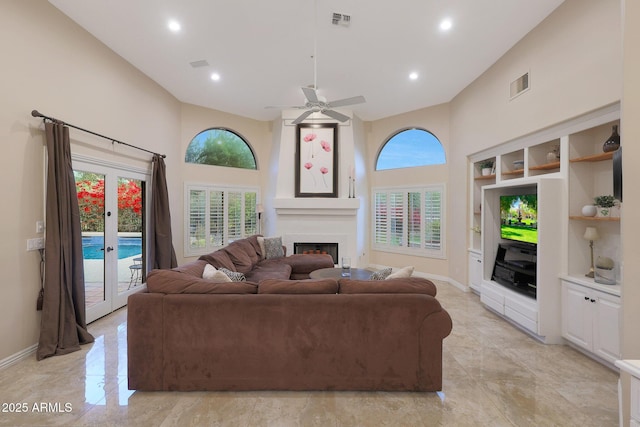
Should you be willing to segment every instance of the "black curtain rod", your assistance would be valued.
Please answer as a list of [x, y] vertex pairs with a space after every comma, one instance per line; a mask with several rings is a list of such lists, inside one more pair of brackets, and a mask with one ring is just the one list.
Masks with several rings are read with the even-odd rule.
[[166, 155], [157, 153], [149, 150], [126, 143], [103, 135], [97, 133], [83, 128], [70, 124], [55, 118], [44, 115], [36, 110], [32, 110], [31, 115], [34, 117], [40, 117], [46, 120], [49, 120], [53, 122], [77, 129], [90, 134], [106, 139], [119, 144], [127, 146], [133, 148], [155, 155], [161, 156], [162, 158], [166, 158]]

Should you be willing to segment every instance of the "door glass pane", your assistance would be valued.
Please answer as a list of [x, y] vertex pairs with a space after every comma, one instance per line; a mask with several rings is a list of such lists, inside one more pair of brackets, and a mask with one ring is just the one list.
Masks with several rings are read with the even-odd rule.
[[118, 219], [117, 252], [118, 259], [117, 264], [118, 294], [143, 283], [146, 262], [144, 247], [144, 228], [145, 182], [141, 180], [123, 177], [118, 177], [117, 188]]
[[74, 171], [80, 215], [82, 235], [83, 259], [85, 282], [85, 295], [87, 308], [105, 301], [105, 257], [104, 236], [105, 224], [104, 217], [105, 195], [105, 175], [82, 171]]

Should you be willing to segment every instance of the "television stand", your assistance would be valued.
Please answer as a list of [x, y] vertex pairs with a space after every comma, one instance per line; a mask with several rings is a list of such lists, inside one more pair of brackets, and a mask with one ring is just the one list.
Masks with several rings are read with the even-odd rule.
[[536, 267], [537, 249], [535, 245], [526, 245], [506, 243], [500, 243], [497, 252], [492, 276], [492, 280], [510, 289], [535, 299], [537, 295]]

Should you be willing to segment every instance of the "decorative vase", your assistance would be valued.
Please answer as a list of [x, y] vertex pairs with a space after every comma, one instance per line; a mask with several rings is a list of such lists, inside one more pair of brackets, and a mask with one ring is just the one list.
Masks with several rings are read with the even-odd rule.
[[598, 209], [593, 205], [586, 205], [582, 207], [582, 215], [586, 217], [593, 217], [597, 215]]
[[597, 216], [600, 217], [610, 217], [611, 215], [611, 208], [607, 207], [602, 207], [598, 206], [597, 209]]
[[617, 125], [613, 125], [612, 133], [610, 137], [604, 142], [603, 147], [603, 151], [605, 152], [609, 152], [616, 151], [620, 146], [620, 137], [618, 133], [618, 127]]
[[492, 168], [482, 168], [482, 175], [485, 176], [491, 175]]
[[552, 151], [552, 152], [547, 153], [547, 162], [552, 163], [557, 161], [557, 157], [556, 153]]

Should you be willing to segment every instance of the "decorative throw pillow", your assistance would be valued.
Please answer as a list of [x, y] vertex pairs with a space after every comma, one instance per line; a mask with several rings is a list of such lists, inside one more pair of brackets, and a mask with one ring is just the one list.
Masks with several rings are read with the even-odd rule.
[[389, 267], [377, 271], [371, 274], [370, 279], [371, 280], [376, 280], [381, 281], [379, 280], [384, 280], [392, 273], [392, 269], [393, 268]]
[[204, 269], [202, 278], [215, 282], [219, 283], [224, 282], [230, 282], [232, 281], [225, 273], [220, 270], [218, 270], [210, 264], [207, 264]]
[[223, 273], [233, 282], [241, 282], [246, 281], [246, 278], [244, 274], [240, 272], [234, 272], [225, 268], [221, 268], [219, 271]]
[[282, 246], [282, 241], [281, 237], [271, 237], [269, 238], [264, 238], [265, 252], [265, 258], [267, 259], [284, 258], [284, 252]]
[[265, 238], [262, 236], [257, 236], [257, 240], [261, 251], [261, 255], [262, 259], [265, 259], [266, 257], [265, 243], [264, 242]]
[[384, 280], [387, 280], [395, 278], [407, 278], [411, 276], [414, 270], [414, 266], [407, 266], [396, 271], [387, 276], [388, 277]]

